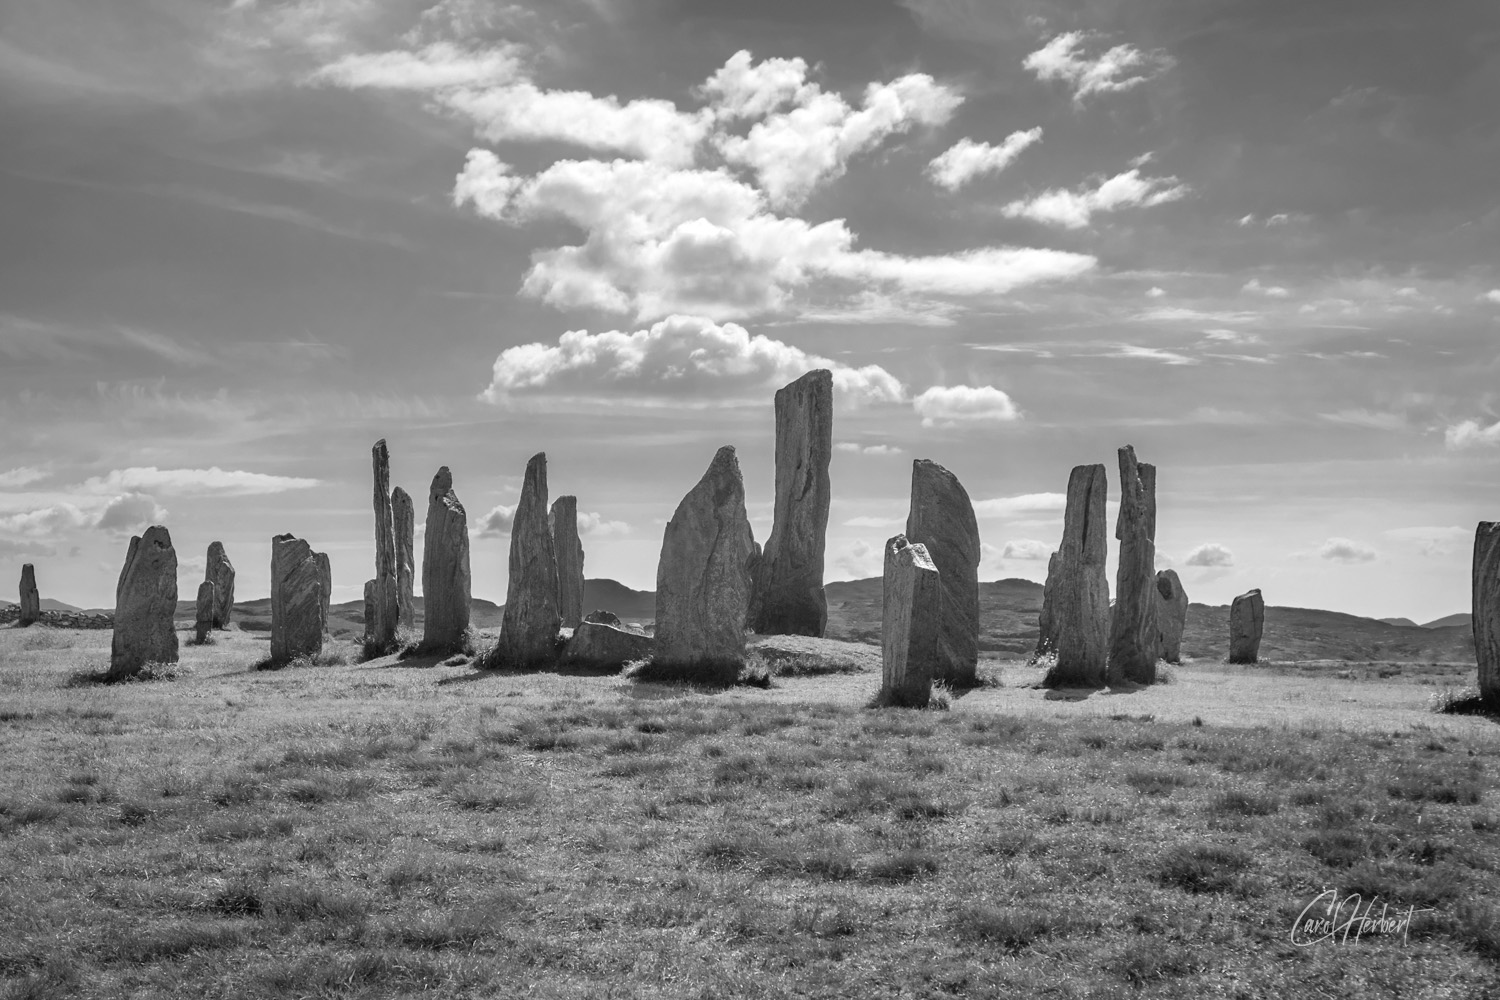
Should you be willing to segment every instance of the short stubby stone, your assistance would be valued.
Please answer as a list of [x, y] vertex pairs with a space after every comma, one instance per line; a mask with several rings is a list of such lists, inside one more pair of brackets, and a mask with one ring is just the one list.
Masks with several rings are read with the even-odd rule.
[[1500, 710], [1500, 522], [1479, 522], [1476, 532], [1472, 568], [1472, 626], [1475, 645], [1480, 696], [1487, 705]]
[[177, 559], [168, 530], [162, 525], [148, 527], [143, 535], [132, 537], [117, 587], [109, 679], [120, 679], [135, 675], [147, 663], [178, 663], [178, 642], [174, 619], [177, 603]]
[[595, 610], [587, 615], [583, 620], [586, 622], [606, 624], [618, 627], [623, 623], [620, 618], [612, 612], [605, 610]]
[[214, 584], [216, 593], [212, 628], [220, 630], [227, 629], [232, 619], [235, 590], [235, 569], [227, 556], [223, 542], [215, 541], [208, 546], [205, 580]]
[[1160, 640], [1161, 657], [1168, 662], [1176, 664], [1181, 662], [1181, 644], [1184, 631], [1189, 600], [1175, 570], [1167, 569], [1157, 573], [1156, 580], [1157, 602], [1157, 623]]
[[582, 620], [584, 580], [584, 552], [578, 530], [576, 496], [560, 496], [552, 505], [549, 518], [557, 569], [558, 589], [558, 610], [562, 627], [576, 628]]
[[567, 663], [598, 668], [617, 668], [630, 662], [645, 659], [651, 655], [654, 641], [650, 636], [618, 626], [599, 622], [583, 621], [574, 631], [565, 647], [562, 658]]
[[702, 478], [682, 499], [665, 529], [657, 573], [654, 665], [700, 674], [708, 681], [728, 680], [745, 663], [745, 625], [753, 581], [753, 569], [759, 554], [745, 509], [743, 480], [733, 446], [720, 447]]
[[40, 597], [36, 582], [34, 565], [26, 562], [22, 567], [19, 585], [19, 615], [18, 624], [23, 627], [36, 623], [40, 618]]
[[465, 509], [454, 492], [451, 471], [444, 465], [436, 474], [430, 486], [424, 536], [423, 585], [424, 619], [422, 647], [434, 652], [459, 652], [465, 648], [470, 620], [471, 583], [469, 539]]
[[414, 510], [412, 498], [403, 488], [395, 487], [391, 494], [395, 551], [395, 561], [399, 626], [410, 630], [415, 627], [414, 582]]
[[757, 567], [748, 625], [759, 634], [790, 634], [822, 637], [826, 628], [827, 608], [824, 586], [826, 534], [831, 501], [830, 464], [832, 455], [833, 379], [831, 371], [818, 368], [780, 389], [775, 395], [775, 494], [772, 529]]
[[1260, 589], [1254, 589], [1235, 598], [1231, 606], [1229, 628], [1229, 663], [1256, 664], [1263, 631], [1264, 604]]
[[314, 552], [306, 540], [285, 534], [273, 537], [271, 545], [271, 665], [283, 665], [298, 657], [312, 657], [321, 652], [326, 624], [328, 565], [327, 557]]
[[886, 542], [883, 577], [882, 640], [882, 687], [879, 700], [881, 704], [923, 708], [930, 702], [932, 683], [939, 661], [940, 608], [943, 595], [940, 573], [921, 543], [911, 544], [904, 535], [897, 535]]
[[1115, 532], [1119, 545], [1116, 589], [1110, 624], [1107, 676], [1110, 684], [1154, 684], [1160, 651], [1160, 638], [1156, 618], [1157, 600], [1154, 540], [1156, 521], [1156, 468], [1150, 464], [1138, 463], [1132, 445], [1118, 449], [1121, 497]]
[[516, 669], [526, 669], [543, 666], [555, 660], [561, 617], [559, 611], [558, 567], [549, 518], [546, 453], [538, 453], [528, 461], [519, 500], [513, 514], [509, 558], [509, 576], [501, 630], [492, 665]]
[[942, 680], [955, 687], [970, 687], [976, 683], [979, 625], [978, 572], [980, 544], [976, 517], [968, 494], [954, 474], [935, 462], [918, 458], [913, 464], [911, 503], [905, 535], [911, 544], [922, 544], [940, 576], [943, 594], [939, 614], [938, 657], [934, 680]]
[[195, 642], [201, 645], [206, 642], [212, 629], [216, 603], [216, 585], [210, 580], [204, 580], [199, 586], [196, 599], [195, 612]]

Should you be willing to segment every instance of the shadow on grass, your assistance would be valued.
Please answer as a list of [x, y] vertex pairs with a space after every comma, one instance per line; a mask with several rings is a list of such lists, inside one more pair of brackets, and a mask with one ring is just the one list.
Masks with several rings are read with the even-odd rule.
[[1467, 692], [1461, 695], [1445, 699], [1435, 709], [1439, 714], [1471, 716], [1477, 716], [1500, 724], [1500, 705], [1486, 700], [1479, 693]]
[[1080, 687], [1061, 687], [1048, 689], [1043, 700], [1054, 701], [1063, 701], [1076, 702], [1085, 700], [1095, 694], [1099, 689]]

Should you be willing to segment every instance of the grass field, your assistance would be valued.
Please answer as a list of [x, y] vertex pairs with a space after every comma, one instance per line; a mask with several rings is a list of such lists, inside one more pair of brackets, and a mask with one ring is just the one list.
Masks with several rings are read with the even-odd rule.
[[[264, 635], [231, 631], [209, 646], [184, 645], [176, 677], [109, 687], [87, 680], [107, 660], [109, 633], [0, 628], [0, 997], [618, 996], [1477, 997], [1500, 993], [1500, 726], [1484, 717], [1435, 714], [1434, 698], [1473, 681], [1472, 664], [1190, 664], [1170, 668], [1171, 682], [1133, 693], [1051, 693], [1031, 687], [1042, 673], [1019, 662], [984, 662], [985, 687], [949, 697], [946, 711], [865, 709], [879, 685], [878, 651], [780, 640], [756, 654], [779, 673], [769, 689], [701, 690], [566, 673], [495, 674], [419, 659], [353, 664], [353, 645], [330, 650], [324, 665], [254, 673], [267, 648]], [[1408, 930], [1294, 945], [1293, 923], [1326, 888], [1411, 915]]]

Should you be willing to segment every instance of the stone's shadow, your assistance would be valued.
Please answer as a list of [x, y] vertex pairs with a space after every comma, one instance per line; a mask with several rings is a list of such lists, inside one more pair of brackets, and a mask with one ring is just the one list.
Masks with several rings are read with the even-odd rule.
[[1493, 704], [1486, 701], [1478, 695], [1472, 695], [1467, 697], [1450, 701], [1439, 710], [1438, 714], [1474, 716], [1486, 719], [1494, 723], [1500, 724], [1500, 705]]
[[1097, 693], [1097, 689], [1077, 687], [1060, 688], [1048, 689], [1043, 700], [1052, 701], [1063, 701], [1076, 702], [1083, 701]]
[[1152, 685], [1141, 684], [1128, 681], [1120, 681], [1109, 685], [1102, 693], [1109, 696], [1126, 694], [1130, 694], [1149, 689]]
[[717, 694], [729, 689], [716, 687], [696, 688], [690, 685], [683, 685], [643, 682], [630, 682], [621, 686], [626, 697], [642, 701], [660, 701], [677, 699], [687, 694]]
[[[444, 678], [437, 681], [438, 686], [460, 683], [467, 683], [491, 677], [519, 677], [548, 675], [560, 677], [606, 677], [620, 675], [621, 667], [601, 667], [584, 664], [555, 664], [527, 669], [503, 667], [494, 669], [477, 667], [472, 662], [468, 665], [475, 668], [471, 673], [454, 677]], [[428, 667], [436, 664], [427, 662], [413, 665], [409, 659], [400, 666], [415, 665]]]

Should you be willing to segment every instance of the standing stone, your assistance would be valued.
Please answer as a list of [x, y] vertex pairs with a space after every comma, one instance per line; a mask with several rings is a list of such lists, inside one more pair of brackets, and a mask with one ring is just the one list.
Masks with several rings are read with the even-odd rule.
[[424, 622], [423, 647], [433, 652], [458, 652], [464, 650], [470, 619], [471, 582], [469, 542], [465, 510], [452, 487], [452, 474], [447, 466], [439, 469], [431, 484], [425, 525], [423, 571]]
[[1156, 604], [1154, 555], [1155, 511], [1155, 466], [1138, 462], [1132, 446], [1127, 445], [1118, 450], [1121, 485], [1121, 501], [1115, 532], [1119, 545], [1116, 593], [1109, 635], [1108, 679], [1111, 684], [1149, 684], [1155, 681], [1160, 638], [1156, 621]]
[[1189, 601], [1175, 570], [1167, 569], [1159, 572], [1156, 577], [1157, 603], [1157, 621], [1160, 640], [1161, 657], [1170, 663], [1177, 664], [1181, 662], [1181, 644]]
[[22, 569], [19, 586], [20, 610], [19, 625], [24, 627], [36, 623], [40, 617], [40, 598], [35, 579], [34, 564], [24, 563]]
[[775, 498], [773, 526], [757, 568], [749, 624], [759, 634], [789, 634], [822, 637], [826, 627], [827, 607], [823, 584], [827, 527], [831, 498], [829, 467], [832, 454], [833, 378], [829, 369], [810, 371], [775, 394]]
[[978, 579], [980, 544], [976, 518], [968, 495], [954, 474], [932, 461], [919, 459], [913, 462], [911, 505], [904, 536], [913, 544], [922, 544], [940, 575], [943, 595], [939, 615], [939, 653], [934, 679], [943, 680], [955, 687], [970, 687], [976, 683], [979, 624]]
[[363, 620], [366, 624], [372, 621], [375, 614], [375, 581], [372, 579], [365, 582], [363, 589]]
[[520, 498], [514, 512], [509, 553], [509, 576], [500, 637], [495, 651], [493, 665], [521, 669], [544, 665], [554, 661], [560, 622], [558, 568], [549, 521], [546, 453], [537, 453], [527, 464]]
[[1052, 631], [1056, 642], [1056, 662], [1043, 682], [1049, 687], [1101, 687], [1105, 685], [1110, 625], [1109, 591], [1106, 572], [1107, 545], [1106, 524], [1107, 476], [1103, 464], [1075, 466], [1070, 474], [1066, 499], [1063, 539], [1058, 553], [1059, 573], [1054, 588]]
[[400, 487], [396, 487], [391, 493], [391, 502], [393, 517], [399, 626], [408, 629], [415, 628], [414, 593], [414, 507], [410, 495]]
[[1049, 558], [1047, 575], [1044, 585], [1042, 606], [1038, 618], [1038, 639], [1032, 657], [1039, 657], [1051, 654], [1055, 655], [1058, 640], [1056, 606], [1058, 587], [1062, 572], [1061, 551], [1054, 551]]
[[922, 544], [912, 544], [901, 534], [887, 541], [885, 552], [883, 585], [882, 644], [883, 679], [880, 700], [882, 704], [924, 708], [930, 700], [932, 681], [938, 665], [939, 627], [943, 594], [940, 573]]
[[326, 622], [326, 582], [327, 559], [313, 552], [308, 542], [286, 533], [272, 538], [271, 579], [271, 665], [282, 665], [299, 656], [314, 656], [321, 652]]
[[666, 526], [657, 575], [654, 665], [701, 673], [705, 680], [732, 681], [745, 661], [744, 624], [754, 581], [753, 567], [760, 554], [745, 510], [743, 481], [733, 446], [720, 447], [702, 478], [684, 497]]
[[1472, 570], [1472, 625], [1476, 654], [1480, 697], [1489, 706], [1500, 709], [1500, 522], [1479, 522], [1476, 532]]
[[318, 568], [321, 591], [320, 620], [322, 629], [326, 632], [329, 615], [332, 585], [330, 560], [326, 553], [314, 553], [314, 558]]
[[147, 663], [178, 663], [178, 642], [174, 621], [177, 602], [177, 559], [167, 528], [158, 525], [147, 528], [143, 535], [132, 537], [117, 587], [109, 680], [117, 680], [134, 675]]
[[206, 643], [210, 632], [213, 628], [213, 620], [216, 604], [216, 585], [210, 580], [204, 580], [199, 586], [196, 599], [195, 634], [195, 642], [200, 645]]
[[560, 496], [552, 505], [549, 520], [556, 560], [558, 584], [558, 607], [562, 627], [577, 628], [583, 620], [584, 553], [577, 527], [577, 502], [574, 496]]
[[212, 628], [220, 630], [227, 629], [232, 617], [235, 589], [235, 569], [228, 559], [222, 542], [213, 541], [208, 548], [205, 580], [215, 585], [215, 603], [212, 620]]
[[389, 455], [385, 439], [381, 439], [372, 447], [373, 501], [375, 520], [375, 615], [366, 624], [365, 640], [383, 653], [394, 645], [400, 616], [396, 564], [396, 550], [393, 509], [389, 481]]
[[1229, 663], [1251, 664], [1258, 662], [1258, 651], [1262, 636], [1264, 616], [1264, 603], [1259, 589], [1254, 589], [1235, 598], [1231, 606], [1230, 619], [1230, 642]]

